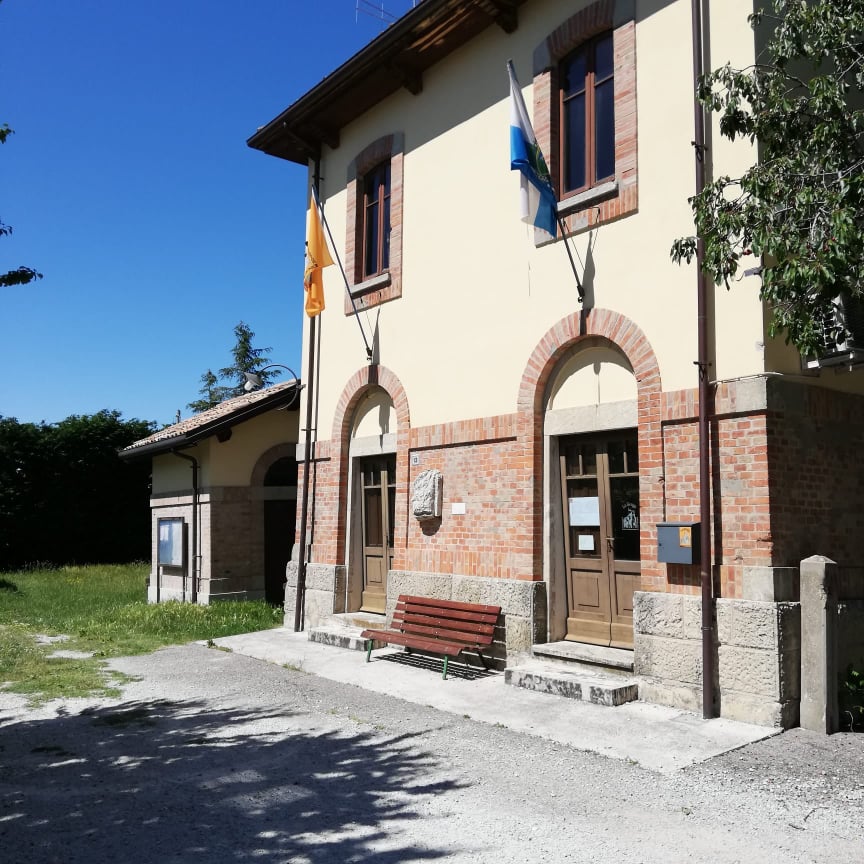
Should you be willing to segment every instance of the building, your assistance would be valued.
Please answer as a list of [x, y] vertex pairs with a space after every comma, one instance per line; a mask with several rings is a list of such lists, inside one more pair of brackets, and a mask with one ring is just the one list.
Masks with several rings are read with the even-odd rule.
[[[305, 614], [310, 627], [336, 613], [359, 610], [386, 615], [402, 592], [502, 605], [508, 662], [558, 643], [601, 664], [632, 663], [645, 699], [692, 708], [700, 706], [703, 639], [698, 558], [699, 479], [696, 269], [671, 263], [671, 242], [693, 230], [688, 198], [694, 193], [691, 3], [686, 0], [425, 0], [251, 137], [250, 146], [306, 168], [319, 195], [351, 288], [347, 298], [336, 267], [325, 270], [327, 307], [318, 320], [317, 395]], [[784, 341], [770, 339], [755, 279], [707, 297], [713, 621], [706, 643], [713, 660], [715, 708], [724, 716], [787, 727], [797, 722], [800, 693], [799, 561], [815, 552], [853, 564], [864, 554], [864, 519], [858, 502], [864, 440], [864, 375], [846, 365], [811, 369]], [[507, 60], [512, 58], [541, 148], [547, 157], [584, 292], [582, 303], [562, 238], [548, 242], [517, 218], [518, 175], [510, 172]], [[709, 65], [748, 65], [756, 56], [746, 0], [705, 0]], [[753, 162], [756, 150], [724, 140], [709, 129], [709, 172], [736, 175]], [[415, 513], [414, 499], [426, 483], [439, 494], [440, 508]], [[350, 301], [374, 344], [368, 364]], [[672, 556], [658, 544], [658, 534], [676, 547]], [[297, 553], [288, 580], [296, 580]]]
[[180, 600], [203, 603], [221, 599], [264, 599], [280, 606], [284, 601], [285, 570], [293, 546], [297, 491], [297, 467], [295, 449], [298, 438], [299, 381], [290, 380], [231, 399], [137, 441], [119, 453], [123, 459], [152, 458], [151, 510], [152, 532], [151, 570], [148, 581], [148, 601]]

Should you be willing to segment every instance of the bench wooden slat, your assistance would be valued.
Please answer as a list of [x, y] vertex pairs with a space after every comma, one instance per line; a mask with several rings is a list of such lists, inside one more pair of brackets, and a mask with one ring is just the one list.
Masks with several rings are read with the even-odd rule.
[[495, 625], [499, 612], [484, 612], [476, 613], [465, 611], [447, 610], [429, 605], [397, 603], [396, 611], [419, 615], [434, 615], [456, 621], [477, 622]]
[[407, 615], [401, 614], [397, 611], [393, 617], [393, 626], [400, 625], [404, 622], [408, 622], [459, 631], [468, 634], [493, 634], [495, 623], [476, 623], [440, 617], [433, 617], [429, 615]]
[[395, 631], [386, 631], [368, 630], [362, 632], [361, 637], [411, 647], [436, 653], [446, 654], [450, 656], [457, 656], [466, 646], [462, 644], [450, 643], [435, 639], [427, 639]]
[[365, 629], [360, 637], [367, 640], [367, 663], [371, 656], [372, 646], [375, 641], [401, 645], [423, 651], [445, 655], [443, 677], [447, 675], [447, 657], [455, 657], [469, 649], [475, 649], [483, 661], [481, 648], [492, 644], [500, 607], [419, 597], [412, 595], [399, 595], [391, 626], [399, 629], [383, 630]]
[[428, 606], [433, 606], [437, 608], [483, 613], [493, 613], [497, 616], [500, 612], [500, 606], [487, 605], [435, 599], [410, 595], [400, 595], [397, 602], [402, 602]]
[[493, 640], [493, 634], [470, 634], [437, 627], [429, 627], [411, 622], [401, 624], [401, 632], [434, 638], [439, 638], [446, 641], [461, 643], [468, 646], [475, 645], [490, 645]]

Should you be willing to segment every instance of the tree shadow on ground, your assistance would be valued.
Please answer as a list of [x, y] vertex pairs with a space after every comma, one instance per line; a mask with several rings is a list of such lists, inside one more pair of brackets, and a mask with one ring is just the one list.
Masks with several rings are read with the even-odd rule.
[[380, 864], [439, 859], [447, 853], [411, 842], [411, 821], [421, 818], [430, 798], [465, 785], [453, 779], [442, 779], [436, 758], [418, 748], [417, 734], [384, 735], [375, 731], [329, 731], [305, 715], [272, 710], [214, 709], [202, 702], [158, 700], [126, 703], [40, 720], [31, 720], [0, 726], [0, 845], [4, 859], [21, 864], [100, 862], [127, 864], [155, 861], [212, 862], [256, 861], [305, 862], [376, 862]]

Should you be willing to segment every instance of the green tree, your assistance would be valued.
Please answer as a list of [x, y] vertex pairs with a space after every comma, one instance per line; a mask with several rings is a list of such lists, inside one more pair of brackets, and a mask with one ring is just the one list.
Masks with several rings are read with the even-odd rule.
[[[747, 19], [765, 45], [755, 65], [741, 70], [727, 65], [702, 77], [697, 96], [706, 108], [719, 115], [720, 134], [732, 140], [745, 139], [758, 145], [758, 161], [740, 177], [719, 176], [691, 200], [697, 235], [676, 240], [671, 251], [673, 261], [691, 260], [697, 252], [697, 237], [703, 242], [705, 272], [728, 288], [748, 254], [761, 258], [761, 266], [752, 269], [761, 277], [760, 297], [768, 303], [772, 314], [771, 335], [782, 333], [805, 354], [818, 354], [825, 343], [825, 323], [837, 321], [835, 298], [842, 293], [853, 304], [860, 304], [864, 279], [864, 115], [860, 106], [864, 103], [864, 0], [774, 0], [774, 16], [759, 11]], [[834, 324], [834, 338], [844, 334], [843, 326]]]
[[245, 391], [244, 386], [245, 382], [244, 373], [257, 373], [265, 386], [282, 373], [277, 369], [261, 371], [270, 361], [269, 352], [271, 348], [255, 348], [252, 343], [255, 333], [245, 322], [241, 321], [234, 327], [235, 343], [231, 351], [233, 361], [230, 365], [219, 370], [220, 378], [228, 382], [226, 388], [230, 397], [242, 395]]
[[[32, 268], [24, 266], [19, 267], [0, 274], [0, 286], [7, 287], [26, 284], [36, 279], [41, 279], [43, 275]], [[7, 139], [14, 131], [7, 124], [3, 123], [0, 126], [0, 144], [5, 143]], [[0, 221], [0, 236], [8, 236], [12, 234], [12, 227]]]
[[201, 387], [199, 391], [201, 398], [192, 402], [188, 403], [187, 407], [194, 412], [198, 413], [214, 407], [227, 398], [226, 392], [226, 388], [218, 384], [218, 378], [209, 367], [202, 375], [200, 379], [201, 383]]
[[255, 334], [247, 323], [240, 321], [234, 328], [235, 343], [231, 350], [232, 363], [220, 369], [217, 377], [209, 367], [201, 377], [200, 399], [188, 403], [187, 407], [196, 412], [207, 410], [227, 399], [242, 395], [246, 392], [244, 388], [245, 380], [244, 373], [255, 373], [261, 378], [264, 387], [282, 373], [277, 369], [263, 369], [270, 361], [269, 354], [270, 348], [258, 348], [253, 345]]
[[93, 415], [74, 415], [54, 424], [19, 423], [15, 418], [0, 418], [0, 571], [38, 561], [58, 564], [121, 562], [150, 558], [149, 461], [126, 463], [119, 459], [116, 451], [154, 432], [154, 424], [139, 420], [123, 420], [119, 412], [105, 410]]

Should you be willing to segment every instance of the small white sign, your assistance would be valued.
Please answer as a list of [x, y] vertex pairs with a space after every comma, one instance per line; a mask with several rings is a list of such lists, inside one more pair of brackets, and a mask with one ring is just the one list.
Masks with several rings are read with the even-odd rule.
[[584, 526], [599, 527], [600, 523], [599, 508], [599, 497], [576, 497], [574, 498], [569, 498], [569, 525], [583, 527]]
[[451, 508], [451, 513], [454, 515], [466, 515], [466, 504], [463, 502], [453, 502]]
[[595, 545], [594, 536], [591, 534], [586, 535], [581, 533], [578, 537], [578, 550], [581, 552], [591, 552], [595, 550]]
[[410, 461], [411, 466], [419, 466], [421, 462], [420, 454], [415, 453], [411, 454]]

